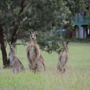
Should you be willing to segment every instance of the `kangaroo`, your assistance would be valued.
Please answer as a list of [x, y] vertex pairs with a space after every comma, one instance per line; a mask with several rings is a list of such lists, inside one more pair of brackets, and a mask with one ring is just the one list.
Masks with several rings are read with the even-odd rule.
[[27, 57], [29, 62], [29, 66], [30, 70], [35, 71], [33, 72], [37, 72], [45, 70], [44, 58], [43, 57], [40, 53], [40, 49], [39, 45], [38, 45], [36, 40], [36, 36], [35, 32], [31, 32], [30, 35], [30, 42], [27, 47]]
[[11, 65], [13, 69], [13, 73], [15, 74], [21, 72], [25, 70], [23, 65], [19, 59], [15, 56], [15, 50], [13, 49], [16, 49], [12, 46], [11, 48], [10, 46], [10, 51], [9, 56], [10, 54], [10, 65]]
[[65, 72], [66, 71], [65, 66], [67, 62], [68, 58], [68, 42], [63, 42], [63, 47], [60, 51], [59, 56], [59, 61], [57, 66], [57, 70], [61, 72]]

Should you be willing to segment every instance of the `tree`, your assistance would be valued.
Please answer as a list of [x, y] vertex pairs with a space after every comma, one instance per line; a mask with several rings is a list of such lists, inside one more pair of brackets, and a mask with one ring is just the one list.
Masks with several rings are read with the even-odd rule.
[[[12, 44], [15, 42], [16, 42], [17, 38], [16, 35], [18, 32], [20, 25], [21, 21], [22, 23], [23, 18], [21, 18], [23, 14], [24, 10], [27, 6], [27, 2], [26, 1], [28, 0], [12, 0], [14, 1], [10, 0], [2, 0], [0, 4], [1, 8], [0, 9], [0, 38], [1, 50], [3, 59], [3, 63], [4, 67], [5, 67], [9, 66], [9, 62], [7, 58], [7, 55], [5, 43], [8, 41]], [[10, 42], [9, 40], [10, 38]]]
[[[77, 3], [79, 8], [81, 4], [82, 6], [84, 0], [77, 1], [71, 0], [73, 1], [67, 0], [1, 0], [0, 5], [1, 6], [0, 11], [0, 43], [2, 48], [1, 48], [3, 60], [3, 65], [6, 67], [8, 65], [7, 54], [5, 43], [13, 44], [14, 42], [15, 44], [18, 39], [22, 40], [21, 39], [26, 41], [26, 39], [29, 39], [29, 32], [32, 31], [37, 31], [38, 33], [38, 41], [42, 48], [43, 49], [47, 51], [58, 51], [58, 50], [60, 46], [60, 40], [61, 42], [60, 36], [56, 35], [53, 34], [55, 30], [65, 25], [66, 25], [67, 20], [68, 21], [70, 25], [72, 16], [76, 13], [78, 9], [76, 9], [77, 7], [76, 5]], [[81, 10], [80, 8], [79, 11]], [[3, 53], [4, 51], [4, 55]]]
[[[64, 0], [37, 0], [33, 2], [31, 8], [28, 8], [27, 13], [26, 11], [26, 15], [28, 19], [29, 20], [24, 23], [22, 29], [24, 34], [25, 33], [26, 33], [24, 37], [25, 37], [25, 41], [27, 39], [29, 39], [29, 37], [27, 37], [26, 36], [27, 33], [27, 36], [29, 36], [28, 34], [30, 30], [31, 32], [31, 30], [34, 31], [38, 31], [38, 42], [41, 46], [41, 48], [47, 51], [57, 51], [57, 50], [60, 46], [60, 38], [55, 35], [52, 34], [51, 37], [49, 34], [53, 31], [63, 26], [64, 25], [64, 21], [70, 20], [69, 19], [71, 15], [71, 13], [67, 7], [66, 7], [64, 2], [62, 1]], [[57, 43], [56, 41], [57, 38]]]
[[86, 5], [86, 0], [64, 0], [66, 3], [67, 8], [68, 7], [71, 12], [73, 16], [77, 13], [85, 11]]

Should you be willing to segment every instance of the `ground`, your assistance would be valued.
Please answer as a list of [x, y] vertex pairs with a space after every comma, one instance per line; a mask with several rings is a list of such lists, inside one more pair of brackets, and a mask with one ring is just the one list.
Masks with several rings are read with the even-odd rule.
[[0, 90], [90, 90], [90, 43], [70, 43], [69, 46], [69, 59], [67, 65], [67, 70], [65, 74], [61, 74], [57, 73], [56, 68], [56, 67], [58, 60], [58, 55], [54, 52], [51, 54], [45, 53], [47, 52], [42, 52], [43, 55], [45, 59], [46, 65], [46, 71], [44, 72], [35, 74], [31, 72], [30, 71], [28, 67], [28, 63], [26, 55], [26, 47], [24, 46], [18, 46], [17, 50], [16, 51], [17, 55], [21, 60], [25, 67], [26, 71], [22, 73], [15, 75], [13, 74], [11, 69], [3, 69], [2, 67], [1, 52], [0, 55]]

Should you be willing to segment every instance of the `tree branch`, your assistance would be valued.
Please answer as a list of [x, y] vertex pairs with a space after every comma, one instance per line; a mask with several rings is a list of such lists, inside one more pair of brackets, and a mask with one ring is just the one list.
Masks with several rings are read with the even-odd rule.
[[[17, 35], [16, 37], [17, 33], [17, 31], [18, 31], [21, 20], [18, 18], [16, 22], [20, 23], [18, 25], [14, 25], [13, 33], [11, 37], [11, 44], [15, 43], [17, 39]], [[20, 10], [18, 14], [18, 17], [22, 15], [24, 11], [24, 10], [27, 5], [25, 5], [25, 1], [27, 0], [21, 0]], [[16, 24], [15, 21], [14, 24]]]

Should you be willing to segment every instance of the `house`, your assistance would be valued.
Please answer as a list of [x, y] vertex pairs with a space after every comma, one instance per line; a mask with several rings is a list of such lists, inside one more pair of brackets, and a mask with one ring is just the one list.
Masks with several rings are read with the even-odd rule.
[[89, 16], [85, 15], [87, 13], [83, 12], [80, 12], [82, 13], [77, 13], [75, 16], [74, 20], [75, 26], [75, 37], [78, 38], [82, 39], [86, 38], [90, 36], [89, 24], [90, 20], [90, 16], [88, 15]]

